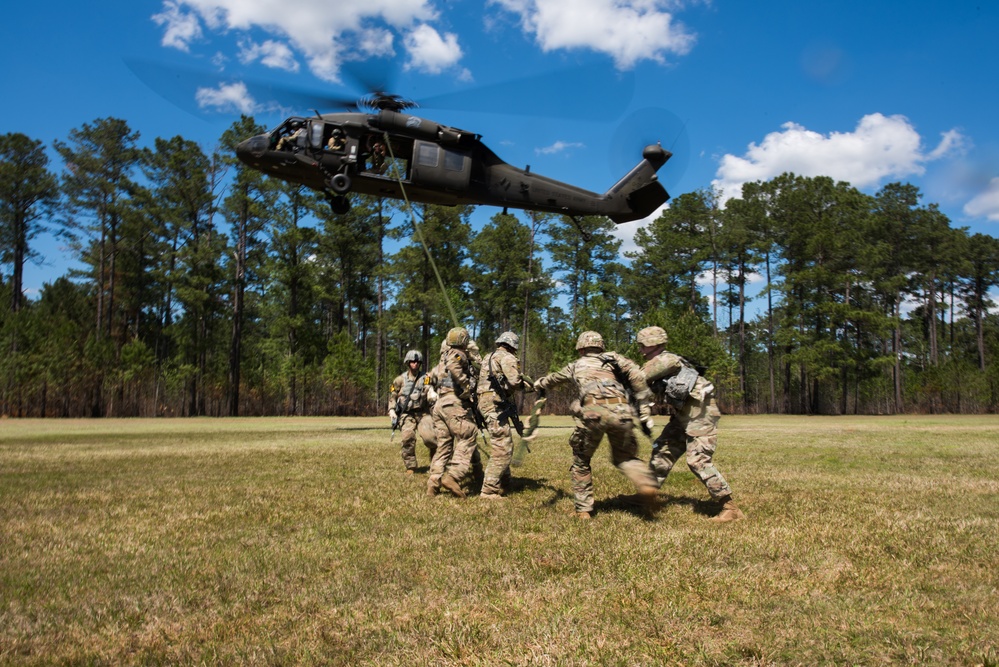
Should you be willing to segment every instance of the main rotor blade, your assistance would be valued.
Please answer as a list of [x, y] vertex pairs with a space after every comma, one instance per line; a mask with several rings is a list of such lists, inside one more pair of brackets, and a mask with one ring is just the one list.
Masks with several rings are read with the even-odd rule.
[[611, 120], [621, 116], [634, 95], [635, 77], [633, 72], [618, 72], [605, 66], [590, 65], [569, 68], [481, 86], [464, 90], [421, 98], [417, 100], [420, 107], [489, 113], [551, 117], [566, 117], [585, 120]]
[[125, 59], [125, 65], [148, 87], [174, 105], [204, 119], [212, 111], [230, 113], [234, 109], [248, 113], [264, 113], [285, 109], [302, 113], [316, 109], [324, 111], [357, 111], [357, 96], [335, 96], [273, 82], [267, 82], [241, 77], [224, 77], [215, 73], [188, 67], [167, 65], [163, 63], [138, 59]]

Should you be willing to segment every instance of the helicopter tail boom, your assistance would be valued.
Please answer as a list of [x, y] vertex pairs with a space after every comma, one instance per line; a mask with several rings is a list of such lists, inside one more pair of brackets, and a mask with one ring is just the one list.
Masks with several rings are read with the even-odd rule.
[[610, 219], [616, 224], [639, 220], [652, 214], [671, 197], [659, 181], [656, 172], [673, 155], [658, 145], [651, 145], [644, 148], [642, 161], [605, 193], [606, 199], [617, 200], [621, 204], [618, 208], [619, 212], [609, 214]]

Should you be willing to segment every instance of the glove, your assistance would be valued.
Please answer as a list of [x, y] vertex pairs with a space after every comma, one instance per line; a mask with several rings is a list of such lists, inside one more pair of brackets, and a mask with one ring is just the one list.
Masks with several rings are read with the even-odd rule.
[[396, 412], [394, 409], [390, 409], [388, 414], [389, 414], [390, 419], [393, 424], [397, 422], [398, 421], [398, 417]]
[[641, 419], [643, 433], [644, 432], [648, 437], [652, 435], [655, 424], [653, 419], [650, 415]]
[[435, 389], [431, 386], [427, 388], [426, 397], [429, 405], [433, 405], [438, 399], [438, 395]]

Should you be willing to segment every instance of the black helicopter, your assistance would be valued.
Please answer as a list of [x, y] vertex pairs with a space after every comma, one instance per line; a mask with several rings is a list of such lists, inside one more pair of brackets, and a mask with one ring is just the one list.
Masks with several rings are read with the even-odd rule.
[[299, 183], [324, 193], [336, 215], [349, 212], [351, 192], [443, 205], [485, 205], [563, 214], [572, 218], [589, 215], [606, 216], [618, 224], [647, 217], [669, 199], [669, 194], [658, 179], [657, 172], [673, 154], [657, 144], [645, 146], [639, 163], [602, 195], [509, 165], [481, 142], [481, 136], [403, 112], [417, 104], [386, 92], [374, 92], [352, 104], [353, 111], [289, 118], [271, 131], [244, 140], [236, 148], [238, 158], [254, 169], [287, 181]]

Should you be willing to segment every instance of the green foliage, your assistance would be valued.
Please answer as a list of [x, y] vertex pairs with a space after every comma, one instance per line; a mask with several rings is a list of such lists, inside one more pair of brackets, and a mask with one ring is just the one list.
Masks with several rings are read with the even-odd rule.
[[[890, 183], [871, 196], [829, 178], [788, 175], [744, 186], [742, 196], [720, 205], [717, 192], [705, 189], [676, 196], [658, 218], [635, 232], [635, 250], [621, 258], [622, 243], [608, 219], [498, 212], [480, 229], [471, 228], [472, 208], [417, 205], [412, 212], [394, 200], [355, 196], [349, 214], [335, 216], [317, 193], [265, 177], [237, 161], [231, 149], [237, 142], [264, 130], [245, 115], [230, 126], [211, 155], [183, 137], [156, 138], [150, 148], [139, 148], [139, 136], [121, 119], [97, 119], [53, 144], [66, 166], [58, 179], [50, 172], [41, 143], [13, 133], [0, 138], [0, 400], [4, 414], [84, 415], [363, 414], [382, 412], [385, 390], [407, 349], [419, 349], [432, 365], [444, 333], [456, 324], [467, 326], [484, 350], [506, 329], [521, 335], [523, 368], [531, 375], [541, 374], [575, 359], [575, 339], [582, 330], [599, 330], [610, 347], [638, 359], [634, 334], [652, 323], [668, 329], [670, 349], [707, 366], [724, 411], [787, 411], [807, 413], [997, 411], [999, 332], [991, 296], [999, 282], [999, 240], [955, 227], [910, 184]], [[20, 267], [36, 258], [35, 237], [48, 226], [68, 240], [79, 269], [47, 286], [37, 301], [20, 299]], [[758, 276], [767, 282], [753, 302], [751, 283]]]

